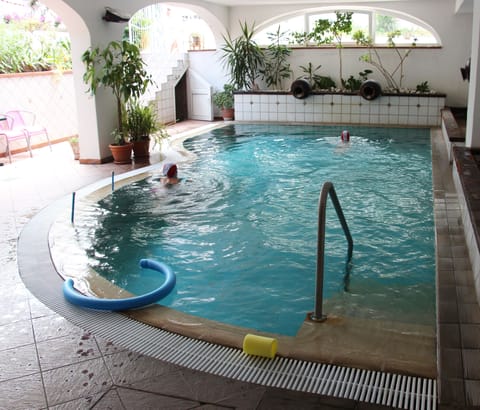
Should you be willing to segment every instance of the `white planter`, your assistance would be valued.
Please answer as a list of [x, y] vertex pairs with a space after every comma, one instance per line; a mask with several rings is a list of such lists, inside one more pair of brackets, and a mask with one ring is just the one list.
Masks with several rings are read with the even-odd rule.
[[446, 96], [441, 94], [421, 95], [383, 95], [373, 100], [367, 100], [358, 95], [353, 94], [325, 93], [313, 93], [305, 99], [297, 99], [287, 92], [243, 92], [235, 93], [235, 121], [283, 122], [349, 124], [430, 127], [441, 126], [441, 109], [444, 108]]

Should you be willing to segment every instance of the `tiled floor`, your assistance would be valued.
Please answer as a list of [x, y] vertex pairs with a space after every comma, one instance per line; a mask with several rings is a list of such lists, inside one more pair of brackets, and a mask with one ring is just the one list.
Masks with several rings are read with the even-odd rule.
[[[0, 167], [1, 226], [0, 251], [0, 272], [2, 279], [0, 290], [0, 409], [108, 409], [214, 409], [228, 408], [251, 409], [332, 409], [336, 408], [363, 409], [384, 407], [351, 401], [335, 399], [263, 387], [222, 378], [178, 367], [131, 352], [77, 328], [38, 302], [24, 286], [19, 276], [16, 261], [16, 243], [21, 229], [35, 213], [53, 201], [97, 180], [111, 175], [112, 170], [118, 173], [132, 169], [135, 165], [116, 166], [112, 164], [98, 165], [81, 165], [74, 160], [67, 143], [54, 145], [53, 153], [47, 149], [35, 150], [33, 160], [26, 154], [15, 155], [12, 163]], [[151, 155], [151, 163], [160, 161], [159, 153]]]

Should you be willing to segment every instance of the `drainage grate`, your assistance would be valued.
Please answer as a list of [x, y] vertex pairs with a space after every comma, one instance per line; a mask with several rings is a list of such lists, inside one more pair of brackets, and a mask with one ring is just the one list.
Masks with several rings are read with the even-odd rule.
[[139, 353], [181, 366], [241, 381], [273, 387], [358, 401], [404, 409], [436, 409], [437, 398], [436, 381], [432, 379], [366, 370], [299, 360], [277, 356], [273, 359], [246, 355], [239, 349], [214, 344], [165, 331], [134, 320], [117, 313], [85, 310], [68, 304], [62, 297], [43, 302], [73, 323], [86, 330]]

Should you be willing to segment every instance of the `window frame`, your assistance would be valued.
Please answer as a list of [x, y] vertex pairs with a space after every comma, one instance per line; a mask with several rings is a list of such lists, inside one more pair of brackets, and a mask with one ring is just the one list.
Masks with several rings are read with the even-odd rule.
[[[364, 14], [368, 16], [368, 35], [370, 35], [373, 41], [373, 46], [377, 48], [389, 47], [389, 44], [385, 42], [378, 43], [376, 40], [376, 15], [388, 16], [406, 21], [415, 25], [429, 32], [431, 36], [435, 39], [435, 42], [427, 43], [422, 43], [416, 42], [414, 47], [429, 48], [438, 48], [442, 47], [441, 39], [437, 32], [429, 25], [425, 22], [415, 17], [408, 14], [385, 9], [353, 8], [321, 8], [319, 9], [309, 9], [302, 13], [297, 12], [289, 14], [285, 14], [278, 18], [270, 20], [257, 28], [258, 33], [262, 32], [275, 25], [280, 25], [287, 20], [296, 17], [303, 15], [304, 27], [304, 31], [308, 33], [311, 29], [309, 22], [311, 16], [321, 14], [330, 14], [336, 11], [345, 12], [351, 12], [360, 14]], [[349, 41], [341, 44], [344, 48], [349, 48], [363, 47], [353, 42]], [[405, 44], [395, 44], [399, 48], [412, 48], [413, 44]], [[321, 45], [319, 46], [313, 43], [309, 43], [306, 47], [326, 47]], [[295, 44], [289, 45], [300, 49], [303, 45]], [[290, 31], [289, 27], [282, 27], [283, 31], [287, 30]], [[268, 44], [258, 44], [265, 47]]]

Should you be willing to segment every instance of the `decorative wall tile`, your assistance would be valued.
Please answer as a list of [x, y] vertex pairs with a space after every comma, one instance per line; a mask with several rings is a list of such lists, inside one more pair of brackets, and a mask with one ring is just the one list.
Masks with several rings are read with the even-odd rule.
[[392, 96], [383, 96], [373, 101], [368, 101], [357, 95], [325, 94], [318, 94], [312, 95], [305, 99], [295, 99], [292, 95], [267, 93], [265, 94], [254, 93], [250, 94], [241, 94], [245, 101], [249, 101], [249, 104], [239, 104], [239, 108], [251, 113], [251, 118], [243, 114], [237, 115], [236, 119], [267, 121], [294, 122], [376, 124], [412, 126], [440, 126], [440, 109], [444, 107], [445, 97]]

